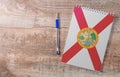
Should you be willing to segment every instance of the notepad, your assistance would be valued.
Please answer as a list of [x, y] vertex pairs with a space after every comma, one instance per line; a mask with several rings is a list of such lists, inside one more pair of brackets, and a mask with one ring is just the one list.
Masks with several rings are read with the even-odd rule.
[[65, 45], [64, 51], [62, 55], [62, 59], [61, 61], [67, 64], [68, 64], [79, 67], [88, 69], [97, 71], [101, 71], [102, 70], [102, 66], [104, 59], [105, 54], [108, 42], [110, 35], [111, 30], [113, 23], [114, 16], [112, 14], [105, 12], [97, 10], [84, 7], [76, 6], [74, 6], [74, 8], [73, 12], [69, 29], [68, 34]]

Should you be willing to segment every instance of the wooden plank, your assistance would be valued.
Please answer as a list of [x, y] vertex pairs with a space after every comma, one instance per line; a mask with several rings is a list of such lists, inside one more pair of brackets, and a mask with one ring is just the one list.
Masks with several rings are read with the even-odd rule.
[[[15, 52], [17, 51], [18, 53], [19, 49], [21, 54], [22, 52], [25, 53], [30, 54], [28, 53], [33, 54], [34, 54], [38, 55], [43, 53], [45, 54], [49, 54], [50, 56], [50, 53], [55, 54], [55, 48], [56, 44], [55, 46], [56, 40], [56, 29], [54, 28], [28, 28], [30, 29], [26, 28], [28, 29], [20, 28], [14, 29], [4, 28], [0, 28], [0, 43], [1, 41], [0, 46], [1, 50], [6, 49], [4, 50], [9, 51], [14, 50]], [[61, 49], [63, 51], [64, 46], [67, 34], [68, 29], [66, 29], [62, 28], [60, 31], [60, 37], [61, 35], [60, 39]], [[45, 51], [47, 52], [44, 52]], [[37, 52], [39, 53], [36, 53]]]
[[[118, 24], [119, 24], [119, 15], [120, 9], [119, 11], [120, 3], [116, 2], [117, 1], [112, 1], [106, 2], [106, 1], [102, 3], [102, 1], [97, 1], [97, 2], [93, 0], [93, 1], [73, 1], [64, 0], [56, 1], [55, 0], [49, 1], [40, 0], [26, 1], [22, 1], [24, 2], [17, 0], [19, 1], [14, 1], [10, 2], [6, 0], [7, 1], [7, 5], [4, 0], [2, 3], [1, 1], [1, 7], [3, 8], [0, 8], [1, 12], [0, 13], [0, 27], [21, 27], [26, 28], [37, 27], [41, 27], [46, 26], [53, 27], [55, 26], [55, 22], [54, 22], [56, 17], [56, 13], [60, 12], [61, 22], [61, 27], [69, 27], [69, 25], [72, 13], [72, 10], [75, 2], [79, 5], [96, 9], [105, 11], [109, 12], [114, 13], [117, 19], [115, 20], [117, 25]], [[120, 26], [118, 25], [114, 26], [116, 27], [115, 30], [119, 28]], [[112, 5], [117, 5], [115, 6], [112, 7]], [[90, 4], [93, 3], [93, 5]], [[99, 3], [99, 7], [98, 5]], [[112, 8], [110, 8], [111, 6]], [[105, 7], [107, 8], [104, 8]], [[117, 8], [119, 9], [116, 9]]]

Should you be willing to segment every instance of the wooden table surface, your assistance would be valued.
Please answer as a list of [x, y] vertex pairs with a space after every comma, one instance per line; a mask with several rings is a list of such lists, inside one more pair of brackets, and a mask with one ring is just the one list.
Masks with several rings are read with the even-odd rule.
[[[0, 77], [120, 77], [120, 0], [0, 0]], [[110, 39], [108, 44], [107, 51], [103, 65], [103, 69], [102, 72], [96, 72], [76, 67], [68, 65], [65, 64], [60, 62], [61, 58], [61, 54], [59, 57], [55, 53], [55, 42], [56, 34], [55, 23], [56, 13], [60, 13], [61, 26], [60, 33], [60, 40], [61, 52], [63, 52], [64, 47], [68, 31], [72, 13], [73, 11], [74, 4], [77, 4], [81, 6], [92, 8], [109, 12], [113, 13], [115, 16], [114, 24], [111, 32]]]

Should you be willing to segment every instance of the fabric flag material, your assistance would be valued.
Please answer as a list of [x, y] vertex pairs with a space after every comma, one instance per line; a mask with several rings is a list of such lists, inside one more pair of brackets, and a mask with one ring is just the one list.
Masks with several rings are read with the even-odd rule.
[[104, 58], [104, 57], [106, 50], [107, 44], [109, 39], [110, 33], [112, 26], [114, 17], [113, 15], [102, 11], [98, 11], [96, 10], [83, 7], [75, 6], [74, 9], [73, 16], [72, 14], [72, 19], [71, 21], [69, 30], [68, 35], [65, 46], [61, 61], [67, 64], [68, 64], [84, 68], [92, 70], [99, 71], [102, 69], [102, 65]]

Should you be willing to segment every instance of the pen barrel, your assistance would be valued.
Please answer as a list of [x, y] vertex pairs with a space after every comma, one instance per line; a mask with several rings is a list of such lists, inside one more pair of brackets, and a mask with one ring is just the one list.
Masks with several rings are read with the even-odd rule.
[[60, 34], [59, 27], [60, 23], [59, 25], [59, 19], [56, 19], [56, 52], [59, 56], [60, 54]]
[[60, 47], [60, 35], [59, 30], [58, 28], [56, 32], [57, 32], [56, 36], [57, 34], [56, 41], [56, 51], [59, 52], [60, 50], [59, 51]]

